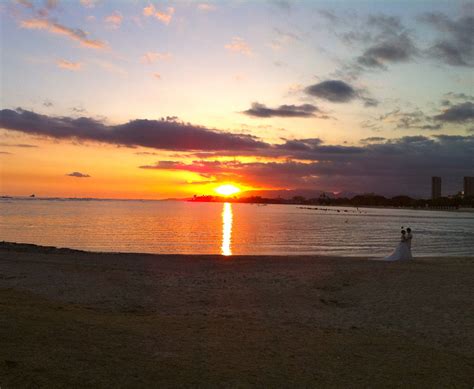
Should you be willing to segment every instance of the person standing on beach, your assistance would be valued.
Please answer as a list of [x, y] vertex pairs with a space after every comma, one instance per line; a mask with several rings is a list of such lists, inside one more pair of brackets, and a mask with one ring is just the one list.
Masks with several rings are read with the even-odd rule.
[[392, 261], [407, 260], [412, 259], [411, 254], [411, 253], [406, 236], [406, 232], [403, 228], [401, 231], [401, 236], [400, 241], [398, 245], [394, 251], [388, 256], [384, 257], [385, 262], [386, 261]]
[[407, 228], [406, 230], [407, 232], [406, 236], [406, 240], [408, 245], [409, 251], [409, 259], [413, 259], [412, 255], [411, 246], [413, 236], [411, 230], [411, 228]]

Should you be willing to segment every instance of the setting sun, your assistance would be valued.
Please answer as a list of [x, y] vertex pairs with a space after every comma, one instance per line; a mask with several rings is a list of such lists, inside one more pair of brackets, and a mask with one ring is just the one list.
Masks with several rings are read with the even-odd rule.
[[215, 191], [219, 194], [223, 196], [228, 196], [233, 195], [241, 191], [239, 188], [234, 185], [230, 184], [225, 184], [227, 185], [222, 185], [216, 188]]

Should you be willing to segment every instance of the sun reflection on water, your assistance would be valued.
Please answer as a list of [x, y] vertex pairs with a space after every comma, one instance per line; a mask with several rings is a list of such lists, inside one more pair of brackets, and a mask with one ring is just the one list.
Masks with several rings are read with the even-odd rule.
[[232, 206], [230, 203], [224, 203], [222, 213], [222, 221], [223, 225], [222, 242], [221, 251], [222, 255], [227, 256], [233, 255], [232, 254], [231, 246], [232, 224], [233, 219]]

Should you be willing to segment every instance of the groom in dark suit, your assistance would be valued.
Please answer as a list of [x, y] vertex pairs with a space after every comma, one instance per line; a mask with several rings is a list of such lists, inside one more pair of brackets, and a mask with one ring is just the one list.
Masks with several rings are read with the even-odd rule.
[[411, 230], [411, 228], [407, 228], [406, 231], [407, 231], [406, 238], [408, 246], [410, 253], [410, 259], [412, 259], [411, 249], [411, 245], [413, 236]]

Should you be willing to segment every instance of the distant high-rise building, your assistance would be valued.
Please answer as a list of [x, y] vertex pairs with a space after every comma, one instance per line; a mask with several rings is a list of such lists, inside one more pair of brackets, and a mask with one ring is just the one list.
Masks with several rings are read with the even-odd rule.
[[436, 199], [441, 197], [441, 177], [432, 177], [432, 199]]
[[473, 196], [474, 196], [474, 177], [464, 177], [464, 197]]

